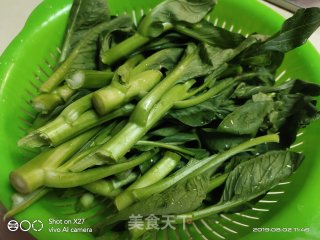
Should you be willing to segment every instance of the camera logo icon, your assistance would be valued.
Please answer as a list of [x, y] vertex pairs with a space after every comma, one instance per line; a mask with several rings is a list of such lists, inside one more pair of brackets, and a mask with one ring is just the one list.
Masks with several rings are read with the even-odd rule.
[[35, 220], [32, 222], [31, 222], [27, 220], [22, 220], [20, 223], [15, 220], [10, 220], [7, 225], [7, 227], [9, 231], [14, 232], [18, 230], [19, 229], [22, 231], [28, 231], [31, 229], [38, 232], [42, 230], [44, 226], [44, 224], [39, 220]]
[[8, 230], [12, 232], [17, 231], [19, 228], [20, 227], [18, 222], [14, 220], [10, 220], [7, 225]]

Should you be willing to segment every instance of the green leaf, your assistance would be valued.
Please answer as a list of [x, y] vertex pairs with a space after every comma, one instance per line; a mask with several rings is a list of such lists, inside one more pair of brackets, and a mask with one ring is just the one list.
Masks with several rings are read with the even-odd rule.
[[242, 58], [247, 59], [243, 61], [253, 62], [251, 58], [253, 57], [256, 62], [258, 56], [265, 58], [269, 53], [273, 60], [278, 59], [277, 64], [273, 63], [277, 68], [282, 61], [283, 56], [279, 55], [277, 56], [272, 53], [267, 52], [276, 52], [285, 53], [298, 47], [304, 44], [311, 35], [320, 25], [320, 8], [308, 8], [306, 9], [300, 9], [290, 18], [286, 20], [283, 24], [281, 29], [271, 37], [266, 39], [259, 43], [253, 45], [243, 54]]
[[99, 37], [100, 47], [100, 53], [106, 52], [107, 51], [114, 46], [120, 42], [131, 36], [133, 33], [133, 21], [130, 19], [126, 24], [126, 25], [121, 26], [120, 25], [118, 29], [113, 29], [112, 31], [108, 31], [108, 30], [101, 33]]
[[160, 37], [156, 38], [140, 50], [142, 52], [155, 50], [159, 50], [169, 48], [176, 48], [186, 46], [191, 42], [191, 39], [187, 37], [186, 36], [176, 32], [170, 32], [166, 34], [163, 36], [162, 34]]
[[183, 48], [168, 48], [158, 51], [151, 55], [134, 68], [131, 74], [135, 74], [141, 72], [149, 70], [165, 70], [169, 71], [173, 69], [176, 65], [180, 58], [183, 52]]
[[239, 61], [241, 64], [247, 66], [251, 68], [263, 67], [269, 70], [270, 72], [275, 73], [282, 63], [284, 58], [284, 53], [275, 51], [268, 51], [266, 52], [258, 53], [257, 55], [249, 56], [240, 56]]
[[196, 133], [192, 132], [191, 133], [192, 129], [190, 132], [181, 132], [177, 133], [174, 135], [163, 138], [158, 141], [166, 143], [183, 144], [189, 142], [194, 142], [194, 141], [198, 143], [198, 137]]
[[93, 0], [89, 1], [85, 0], [74, 0], [71, 10], [68, 22], [67, 30], [61, 55], [60, 62], [63, 62], [81, 39], [86, 36], [89, 30], [93, 27], [105, 21], [111, 20], [110, 18], [106, 2], [105, 0]]
[[199, 134], [201, 141], [206, 148], [207, 149], [213, 152], [223, 152], [244, 142], [250, 139], [250, 135], [238, 135], [229, 133], [221, 132], [218, 131], [213, 129], [204, 129], [199, 131]]
[[231, 201], [239, 201], [244, 203], [256, 197], [265, 193], [273, 187], [290, 176], [300, 165], [303, 159], [303, 155], [298, 153], [287, 151], [272, 151], [262, 155], [241, 163], [232, 171], [230, 173], [227, 179], [223, 194], [219, 204]]
[[233, 111], [235, 106], [233, 101], [228, 99], [229, 91], [227, 90], [222, 93], [218, 96], [210, 99], [194, 106], [182, 109], [175, 109], [170, 111], [169, 116], [174, 118], [187, 125], [193, 127], [197, 127], [206, 125], [217, 119], [222, 119], [228, 114]]
[[50, 77], [41, 87], [40, 90], [43, 92], [50, 92], [57, 87], [60, 83], [64, 81], [65, 76], [69, 73], [74, 70], [85, 69], [90, 70], [98, 68], [98, 40], [101, 33], [107, 31], [112, 31], [121, 27], [125, 27], [130, 21], [130, 16], [120, 16], [109, 21], [100, 23], [100, 24], [90, 29], [87, 33], [76, 45], [72, 50], [64, 62], [62, 62], [55, 72]]
[[264, 94], [272, 93], [293, 94], [301, 93], [302, 94], [308, 96], [319, 96], [320, 94], [320, 85], [316, 83], [313, 83], [304, 81], [297, 79], [298, 80], [293, 80], [287, 81], [279, 85], [272, 85], [266, 86], [256, 85], [252, 85], [245, 83], [240, 83], [236, 89], [234, 93], [234, 97], [243, 99], [244, 98], [250, 98], [254, 95], [258, 93], [266, 93]]
[[242, 52], [247, 49], [251, 46], [259, 41], [260, 41], [260, 35], [251, 35], [246, 39], [239, 44], [236, 48], [229, 48], [225, 49], [218, 47], [213, 46], [206, 43], [202, 44], [201, 51], [201, 55], [205, 60], [207, 62], [214, 67], [213, 68], [213, 69], [217, 69], [219, 67], [223, 64], [230, 61]]
[[176, 82], [177, 83], [186, 82], [184, 81], [188, 80], [202, 76], [206, 76], [214, 70], [212, 66], [204, 61], [201, 55], [201, 53], [199, 47], [194, 44], [189, 44], [186, 50], [185, 51], [185, 55], [181, 62], [187, 62], [184, 67], [184, 70], [180, 75]]
[[217, 129], [222, 132], [234, 134], [239, 135], [248, 135], [255, 136], [263, 122], [268, 113], [272, 110], [273, 102], [271, 101], [257, 100], [259, 101], [248, 101], [243, 105], [239, 107], [234, 111], [224, 118], [222, 122], [219, 125]]
[[110, 217], [108, 222], [109, 224], [115, 222], [129, 219], [129, 216], [139, 214], [143, 216], [147, 216], [151, 214], [157, 215], [176, 214], [182, 213], [194, 210], [201, 206], [202, 202], [205, 198], [209, 184], [209, 177], [203, 174], [178, 183], [169, 188], [163, 192], [155, 194], [148, 198], [143, 201], [139, 202], [119, 212], [115, 215]]
[[290, 18], [285, 21], [280, 31], [275, 34], [260, 46], [256, 51], [277, 51], [285, 53], [304, 44], [311, 35], [320, 25], [320, 8], [309, 8], [305, 9], [300, 9]]
[[175, 126], [163, 127], [150, 132], [149, 134], [153, 136], [165, 137], [169, 137], [174, 135], [186, 129], [187, 128], [181, 125], [173, 125]]
[[316, 102], [313, 98], [304, 96], [299, 94], [283, 94], [278, 98], [277, 105], [274, 111], [269, 114], [269, 120], [272, 124], [271, 131], [280, 131], [280, 142], [283, 147], [289, 147], [295, 140], [298, 132], [300, 128], [303, 128], [311, 123], [311, 122], [320, 118], [320, 112], [316, 106]]
[[237, 46], [246, 39], [243, 35], [237, 33], [233, 33], [222, 28], [214, 26], [213, 23], [209, 22], [205, 20], [199, 22], [194, 24], [182, 22], [179, 22], [174, 25], [175, 30], [179, 32], [195, 39], [204, 43], [206, 43], [216, 47], [224, 49], [237, 47]]
[[215, 3], [215, 0], [166, 0], [158, 5], [150, 12], [144, 17], [139, 25], [138, 30], [141, 35], [148, 37], [156, 37], [160, 35], [165, 29], [165, 25], [172, 24], [179, 21], [191, 23], [196, 23], [202, 20], [212, 9]]
[[76, 57], [73, 62], [70, 71], [74, 69], [98, 69], [98, 64], [97, 60], [99, 55], [98, 46], [99, 38], [102, 33], [106, 36], [111, 36], [116, 31], [121, 31], [121, 30], [125, 31], [132, 26], [132, 22], [129, 17], [122, 16], [114, 19], [109, 22], [113, 23], [106, 27], [98, 28], [100, 27], [92, 28], [92, 32], [88, 32], [89, 36], [85, 36], [78, 42], [81, 44], [81, 48], [76, 48], [78, 52]]

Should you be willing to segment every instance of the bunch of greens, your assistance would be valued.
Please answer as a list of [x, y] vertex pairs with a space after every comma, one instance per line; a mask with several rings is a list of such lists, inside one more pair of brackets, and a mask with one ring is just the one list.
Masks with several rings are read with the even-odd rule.
[[[104, 0], [85, 1], [75, 0], [71, 12], [61, 58], [55, 72], [40, 88], [41, 94], [32, 100], [32, 104], [39, 113], [29, 134], [21, 139], [18, 144], [23, 147], [40, 148], [42, 152], [10, 174], [11, 184], [20, 195], [15, 195], [13, 208], [6, 215], [11, 216], [23, 210], [55, 188], [62, 188], [68, 191], [75, 187], [83, 189], [84, 194], [75, 208], [81, 212], [94, 205], [97, 195], [113, 202], [112, 214], [95, 224], [96, 233], [125, 231], [123, 223], [136, 213], [142, 216], [172, 214], [176, 224], [181, 223], [185, 214], [194, 221], [222, 211], [229, 211], [263, 195], [294, 172], [303, 160], [303, 154], [288, 150], [300, 129], [319, 118], [319, 111], [316, 107], [316, 97], [320, 95], [320, 85], [296, 79], [279, 84], [275, 83], [275, 73], [282, 62], [285, 53], [303, 44], [306, 40], [320, 25], [320, 9], [314, 8], [300, 10], [283, 24], [282, 28], [272, 36], [253, 34], [247, 37], [216, 27], [205, 19], [215, 5], [214, 0], [165, 0], [144, 16], [136, 28], [127, 15], [110, 16]], [[133, 239], [140, 237], [146, 230], [130, 232]]]

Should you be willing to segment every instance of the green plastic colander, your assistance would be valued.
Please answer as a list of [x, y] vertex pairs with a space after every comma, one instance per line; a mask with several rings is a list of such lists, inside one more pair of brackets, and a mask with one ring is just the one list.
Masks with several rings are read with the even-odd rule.
[[[72, 0], [45, 0], [34, 11], [28, 20], [23, 30], [11, 44], [0, 58], [0, 167], [0, 202], [9, 209], [11, 202], [10, 197], [14, 190], [9, 186], [8, 176], [10, 171], [16, 168], [30, 158], [34, 153], [18, 149], [17, 144], [18, 139], [24, 135], [35, 114], [28, 101], [37, 93], [38, 86], [50, 75], [55, 64], [64, 35], [68, 15]], [[215, 219], [202, 219], [186, 226], [186, 230], [179, 226], [176, 230], [168, 229], [154, 233], [150, 239], [207, 239], [212, 240], [216, 239], [277, 240], [305, 240], [320, 239], [320, 193], [318, 185], [320, 178], [320, 152], [318, 144], [320, 129], [320, 124], [313, 124], [304, 131], [298, 134], [297, 141], [292, 147], [295, 151], [304, 151], [306, 159], [298, 171], [287, 182], [283, 182], [273, 189], [251, 209], [233, 214], [218, 214]], [[270, 34], [278, 30], [284, 19], [257, 0], [219, 0], [214, 12], [208, 17], [215, 25], [244, 34], [255, 32]], [[40, 240], [67, 239], [77, 239], [81, 240], [94, 239], [92, 235], [85, 233], [53, 233], [49, 231], [50, 227], [57, 226], [49, 224], [50, 219], [63, 220], [90, 216], [91, 212], [80, 215], [70, 215], [67, 208], [68, 202], [61, 202], [51, 196], [47, 196], [16, 217], [18, 221], [26, 220], [30, 221], [41, 220], [45, 227], [40, 231], [29, 231], [34, 236]], [[277, 74], [277, 81], [285, 81], [290, 78], [299, 78], [320, 83], [320, 55], [309, 42], [306, 45], [289, 53]], [[136, 23], [144, 13], [157, 4], [161, 0], [109, 0], [109, 7], [113, 14], [128, 13]]]

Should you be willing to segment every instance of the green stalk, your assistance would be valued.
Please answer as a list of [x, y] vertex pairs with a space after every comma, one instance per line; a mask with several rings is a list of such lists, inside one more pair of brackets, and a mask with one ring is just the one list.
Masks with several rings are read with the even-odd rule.
[[38, 114], [32, 125], [31, 129], [30, 127], [30, 132], [31, 132], [43, 126], [48, 123], [48, 122], [50, 119], [50, 115], [48, 115]]
[[162, 148], [170, 150], [184, 154], [190, 155], [191, 156], [195, 156], [195, 154], [194, 152], [184, 148], [171, 144], [159, 142], [152, 141], [140, 140], [134, 145], [139, 146], [149, 146]]
[[194, 57], [199, 53], [195, 52], [190, 54], [183, 58], [173, 70], [158, 84], [138, 103], [136, 108], [131, 117], [132, 121], [133, 121], [141, 125], [145, 125], [150, 112], [153, 108], [155, 104], [159, 101], [164, 94], [172, 88], [181, 77], [184, 74], [186, 67], [187, 69], [194, 59]]
[[16, 193], [12, 196], [13, 200], [13, 207], [4, 215], [3, 220], [5, 220], [12, 217], [17, 214], [23, 211], [33, 204], [33, 203], [37, 201], [47, 194], [50, 190], [51, 189], [46, 188], [42, 188], [37, 190], [27, 195], [21, 195]]
[[152, 185], [162, 179], [170, 173], [180, 162], [181, 156], [172, 152], [165, 152], [164, 157], [160, 160], [140, 178], [128, 187], [128, 188], [115, 198], [115, 205], [119, 211], [129, 206], [135, 202], [135, 200], [131, 193], [131, 190], [141, 188]]
[[130, 73], [133, 75], [146, 71], [151, 69], [160, 71], [164, 66], [165, 65], [175, 65], [175, 64], [178, 60], [180, 56], [183, 52], [183, 48], [169, 48], [158, 51], [147, 58], [143, 61], [138, 64]]
[[143, 220], [143, 226], [140, 227], [142, 228], [135, 228], [129, 229], [130, 235], [130, 240], [136, 240], [138, 239], [144, 234], [151, 229], [148, 229], [148, 222], [145, 220]]
[[130, 76], [133, 69], [142, 61], [144, 61], [145, 58], [144, 57], [142, 54], [138, 54], [131, 57], [127, 60], [126, 59], [125, 63], [120, 66], [117, 70], [117, 74], [121, 77], [121, 81], [127, 83]]
[[66, 121], [71, 123], [72, 122], [79, 118], [80, 115], [88, 110], [92, 108], [92, 93], [90, 93], [72, 103], [68, 106], [60, 113], [59, 117], [63, 117]]
[[156, 193], [159, 193], [165, 190], [180, 181], [194, 177], [203, 173], [211, 169], [213, 169], [221, 165], [225, 161], [231, 157], [248, 149], [257, 145], [268, 142], [279, 142], [279, 137], [277, 134], [267, 135], [251, 139], [243, 143], [224, 152], [217, 155], [213, 155], [198, 162], [192, 165], [184, 167], [168, 177], [148, 187], [132, 190], [132, 193], [138, 202], [147, 198]]
[[63, 102], [63, 100], [57, 94], [51, 93], [44, 93], [46, 94], [41, 94], [33, 98], [31, 102], [32, 107], [38, 112], [42, 114], [47, 114], [49, 113], [58, 106], [62, 104]]
[[113, 71], [108, 70], [104, 71], [88, 70], [75, 70], [77, 71], [73, 72], [67, 76], [66, 81], [68, 85], [71, 89], [79, 89], [83, 88], [92, 89], [98, 89], [107, 86], [111, 81], [114, 75]]
[[208, 191], [207, 191], [208, 193], [220, 186], [225, 182], [229, 174], [230, 173], [225, 173], [211, 179], [209, 183]]
[[105, 127], [95, 136], [82, 147], [77, 154], [76, 154], [57, 169], [60, 171], [66, 172], [69, 171], [73, 171], [73, 169], [80, 160], [92, 153], [98, 149], [100, 145], [104, 144], [110, 137], [110, 134], [113, 129], [113, 127], [118, 123], [114, 122]]
[[100, 146], [98, 144], [97, 146], [93, 146], [86, 149], [80, 152], [73, 157], [60, 167], [59, 170], [63, 171], [67, 171], [78, 172], [76, 168], [75, 170], [73, 167], [84, 158], [88, 156], [97, 150]]
[[107, 122], [116, 118], [129, 115], [133, 110], [134, 106], [130, 104], [127, 104], [111, 113], [104, 116], [100, 116], [96, 114], [94, 110], [90, 110], [83, 113], [78, 119], [71, 123], [67, 121], [60, 115], [59, 117], [29, 134], [18, 142], [18, 146], [38, 147], [45, 146], [43, 145], [57, 146], [76, 136], [85, 131], [101, 124]]
[[31, 104], [36, 111], [42, 114], [47, 114], [51, 112], [58, 106], [62, 104], [68, 100], [75, 92], [75, 91], [70, 88], [66, 85], [64, 85], [59, 87], [51, 93], [47, 93], [41, 94], [37, 96], [32, 99]]
[[128, 17], [124, 16], [121, 16], [107, 22], [104, 22], [89, 30], [85, 37], [81, 40], [79, 42], [69, 55], [68, 57], [59, 67], [47, 81], [41, 86], [40, 91], [46, 93], [50, 92], [55, 88], [62, 83], [67, 73], [69, 72], [82, 49], [88, 45], [88, 43], [92, 41], [98, 37], [103, 31], [113, 29], [113, 26], [117, 26], [121, 25], [122, 22], [124, 22], [128, 21]]
[[208, 88], [212, 87], [215, 83], [218, 78], [228, 69], [228, 64], [226, 63], [224, 64], [223, 64], [217, 69], [212, 73], [205, 78], [204, 82], [201, 86], [196, 88], [197, 89], [192, 89], [190, 90], [186, 99], [190, 98], [200, 92], [203, 91]]
[[[131, 86], [131, 82], [134, 81], [131, 77], [130, 71], [140, 62], [145, 58], [140, 54], [139, 54], [130, 58], [123, 64], [118, 68], [110, 85], [98, 90], [94, 92], [92, 100], [93, 106], [98, 114], [103, 115], [111, 111], [120, 106], [125, 102], [131, 101], [126, 94]], [[147, 76], [141, 76], [144, 77], [149, 77]]]
[[79, 212], [88, 210], [95, 206], [96, 202], [95, 196], [92, 194], [90, 193], [86, 193], [82, 195], [77, 203], [76, 207], [76, 211], [78, 211]]
[[154, 125], [170, 110], [175, 102], [184, 98], [187, 93], [189, 88], [195, 83], [193, 81], [182, 84], [178, 84], [165, 93], [160, 101], [156, 105], [152, 110], [149, 115], [148, 120], [145, 125], [138, 124], [130, 118], [129, 122], [122, 128], [120, 132], [113, 137], [96, 152], [93, 156], [89, 156], [89, 158], [97, 159], [101, 159], [107, 163], [115, 163], [119, 161]]
[[151, 40], [149, 39], [151, 38], [145, 37], [137, 33], [136, 34], [116, 45], [107, 51], [101, 54], [101, 60], [104, 64], [108, 65], [112, 65], [113, 64], [119, 60], [127, 56], [128, 56], [136, 50], [144, 45]]
[[115, 180], [117, 179], [109, 180], [100, 180], [81, 186], [85, 189], [93, 193], [110, 198], [111, 198], [115, 197], [121, 193], [121, 187], [126, 185], [136, 180], [138, 176], [137, 174], [133, 172], [126, 178], [122, 180]]
[[87, 132], [63, 144], [56, 148], [50, 149], [46, 151], [41, 153], [31, 160], [22, 166], [15, 170], [10, 173], [10, 181], [12, 185], [18, 192], [23, 193], [30, 193], [43, 185], [45, 178], [45, 173], [46, 169], [53, 169], [57, 168], [73, 155], [91, 138], [101, 129], [98, 127]]
[[91, 167], [96, 166], [103, 165], [106, 163], [101, 159], [95, 159], [88, 157], [93, 154], [99, 149], [102, 144], [104, 144], [111, 139], [113, 135], [117, 133], [121, 129], [117, 127], [119, 127], [124, 126], [122, 121], [117, 124], [112, 124], [107, 127], [110, 128], [110, 131], [106, 131], [105, 133], [98, 136], [96, 140], [96, 145], [91, 147], [87, 150], [84, 152], [79, 154], [79, 156], [75, 156], [76, 159], [74, 159], [71, 164], [70, 162], [71, 167], [67, 169], [72, 172], [81, 172]]
[[148, 70], [130, 77], [129, 78], [127, 83], [121, 83], [114, 81], [108, 86], [97, 91], [93, 94], [92, 99], [93, 105], [96, 111], [101, 115], [107, 114], [123, 104], [128, 102], [137, 97], [140, 98], [147, 94], [149, 90], [153, 88], [162, 78], [162, 72], [155, 70]]
[[258, 73], [248, 73], [240, 76], [238, 76], [234, 78], [229, 78], [221, 80], [214, 86], [210, 89], [204, 93], [194, 97], [193, 98], [181, 101], [175, 103], [174, 107], [179, 109], [191, 107], [199, 104], [209, 99], [214, 97], [227, 88], [231, 86], [235, 83], [243, 80], [250, 79], [259, 75]]
[[115, 164], [110, 166], [104, 166], [87, 170], [79, 173], [63, 172], [58, 170], [50, 169], [46, 169], [44, 172], [44, 180], [43, 185], [48, 187], [61, 188], [70, 188], [80, 186], [94, 182], [103, 178], [125, 171], [134, 167], [146, 161], [154, 156], [159, 150], [150, 150], [152, 151], [142, 153], [139, 157], [133, 157], [134, 159], [124, 163]]
[[[106, 128], [105, 128], [98, 133], [94, 138], [94, 139], [87, 142], [86, 143], [82, 148], [85, 148], [87, 144], [90, 147], [85, 150], [80, 150], [78, 154], [77, 154], [60, 166], [58, 169], [62, 171], [68, 171], [74, 164], [87, 155], [95, 150], [100, 146], [96, 145], [97, 144], [102, 144], [101, 137], [105, 140], [105, 136], [103, 135], [110, 133], [113, 128], [115, 124], [111, 124]], [[43, 188], [38, 189], [31, 193], [27, 195], [18, 196], [21, 194], [17, 194], [19, 202], [13, 201], [14, 203], [12, 208], [6, 213], [5, 218], [9, 218], [21, 212], [30, 206], [35, 202], [40, 199], [48, 193], [51, 189], [43, 187]]]
[[185, 223], [187, 219], [189, 221], [193, 221], [207, 217], [212, 216], [216, 214], [224, 211], [241, 205], [259, 196], [264, 193], [260, 193], [246, 198], [231, 201], [224, 203], [218, 204], [199, 210], [183, 214], [173, 216], [172, 220], [174, 224], [178, 224]]

